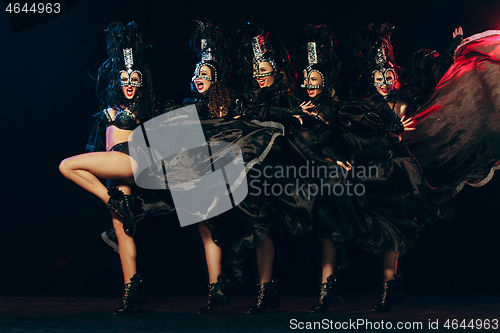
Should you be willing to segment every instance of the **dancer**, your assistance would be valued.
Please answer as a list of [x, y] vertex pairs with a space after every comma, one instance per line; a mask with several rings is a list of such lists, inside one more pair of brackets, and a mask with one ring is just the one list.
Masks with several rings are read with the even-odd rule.
[[[195, 103], [200, 120], [207, 119], [231, 117], [236, 115], [236, 99], [227, 86], [229, 75], [229, 51], [228, 42], [221, 28], [209, 22], [197, 21], [198, 25], [191, 38], [191, 49], [199, 54], [201, 60], [196, 66], [191, 84], [191, 88], [196, 98], [183, 102]], [[219, 307], [225, 308], [231, 304], [226, 292], [226, 282], [222, 270], [222, 253], [220, 235], [213, 235], [214, 229], [218, 225], [217, 220], [224, 217], [217, 217], [197, 224], [204, 246], [209, 278], [209, 287], [207, 305], [199, 310], [199, 314], [214, 314]]]
[[[398, 256], [411, 249], [419, 234], [425, 230], [426, 226], [433, 224], [438, 217], [449, 218], [453, 207], [441, 204], [444, 197], [450, 194], [446, 192], [437, 192], [427, 184], [417, 163], [407, 149], [400, 135], [405, 131], [413, 131], [415, 128], [411, 118], [405, 119], [405, 113], [410, 103], [410, 95], [400, 87], [390, 38], [393, 26], [386, 23], [379, 27], [372, 25], [352, 33], [357, 39], [355, 52], [361, 74], [356, 86], [366, 98], [359, 102], [346, 103], [340, 111], [340, 130], [346, 142], [351, 148], [351, 159], [357, 165], [368, 167], [376, 167], [377, 176], [354, 180], [363, 185], [366, 194], [358, 198], [357, 216], [361, 217], [361, 224], [353, 230], [364, 231], [357, 236], [362, 248], [371, 252], [382, 253], [384, 269], [382, 298], [380, 303], [373, 306], [373, 311], [388, 311], [393, 304], [403, 303], [402, 280], [397, 271]], [[353, 213], [350, 224], [358, 224]], [[363, 217], [363, 211], [368, 213]]]
[[[298, 121], [292, 117], [298, 117], [303, 113], [293, 96], [296, 75], [291, 66], [287, 50], [278, 36], [264, 25], [250, 23], [242, 29], [243, 36], [238, 53], [240, 83], [244, 90], [245, 109], [243, 119], [256, 120], [265, 122], [274, 121], [280, 124], [290, 121]], [[255, 314], [264, 313], [268, 307], [272, 309], [279, 307], [280, 303], [277, 291], [276, 282], [273, 278], [274, 246], [271, 229], [277, 227], [279, 218], [285, 219], [274, 202], [280, 198], [255, 195], [250, 197], [237, 207], [243, 213], [241, 219], [251, 233], [252, 244], [256, 249], [259, 278], [259, 292], [256, 305], [247, 309], [247, 314]], [[271, 160], [280, 159], [276, 145], [270, 153], [274, 155]], [[268, 159], [257, 167], [261, 169], [273, 165]], [[259, 175], [249, 175], [259, 183]]]
[[[275, 139], [283, 134], [283, 125], [271, 121], [261, 122], [257, 120], [234, 119], [230, 116], [235, 113], [239, 104], [225, 83], [227, 72], [223, 39], [216, 27], [208, 23], [202, 23], [192, 38], [192, 45], [199, 50], [202, 60], [196, 67], [193, 82], [196, 98], [188, 102], [194, 102], [195, 108], [190, 105], [167, 110], [152, 123], [144, 124], [147, 137], [164, 138], [172, 137], [172, 132], [184, 135], [180, 146], [171, 141], [163, 143], [155, 142], [151, 159], [141, 160], [142, 156], [138, 156], [138, 165], [147, 165], [147, 172], [140, 172], [145, 177], [138, 184], [147, 183], [152, 189], [161, 186], [178, 199], [175, 210], [185, 216], [194, 217], [194, 221], [206, 220], [198, 225], [206, 250], [210, 280], [208, 304], [199, 311], [203, 314], [213, 314], [219, 306], [227, 306], [229, 302], [221, 278], [221, 232], [227, 229], [222, 222], [230, 213], [226, 204], [230, 200], [235, 214], [240, 214], [243, 220], [251, 214], [245, 208], [252, 210], [252, 197], [246, 195], [247, 182], [245, 176], [259, 162], [265, 159]], [[228, 226], [234, 229], [244, 229], [245, 223], [233, 218]], [[200, 133], [197, 125], [201, 125], [205, 141], [200, 143]], [[219, 181], [218, 174], [225, 174], [225, 181]], [[197, 112], [196, 118], [201, 118], [200, 123], [193, 117], [193, 112]], [[142, 132], [135, 131], [133, 143], [137, 135], [141, 136]], [[185, 131], [192, 130], [192, 135], [186, 135]], [[225, 213], [219, 218], [214, 218], [221, 213]], [[158, 155], [166, 158], [157, 160]], [[192, 200], [196, 195], [199, 200]]]
[[[120, 23], [112, 23], [108, 25], [106, 41], [108, 58], [99, 69], [96, 89], [101, 100], [100, 111], [96, 114], [98, 118], [88, 146], [90, 153], [74, 156], [62, 161], [59, 168], [63, 175], [83, 188], [99, 197], [111, 211], [112, 219], [118, 242], [124, 280], [124, 293], [121, 307], [115, 309], [114, 315], [129, 314], [136, 305], [140, 307], [145, 305], [144, 291], [145, 285], [143, 277], [137, 273], [136, 262], [137, 251], [132, 236], [134, 232], [134, 212], [138, 203], [134, 206], [134, 199], [131, 195], [131, 189], [134, 183], [133, 170], [137, 165], [135, 161], [129, 157], [128, 136], [140, 123], [152, 118], [155, 109], [149, 68], [144, 58], [142, 37], [135, 23], [131, 22], [125, 26]], [[99, 178], [108, 179], [109, 190], [102, 184]]]
[[[335, 137], [339, 108], [341, 107], [340, 86], [341, 63], [338, 54], [338, 44], [330, 28], [324, 25], [308, 25], [302, 41], [303, 53], [307, 55], [308, 65], [303, 71], [304, 81], [301, 87], [305, 89], [309, 98], [307, 102], [303, 102], [301, 105], [305, 113], [313, 116], [315, 120], [304, 116], [304, 123], [300, 126], [292, 126], [296, 138], [307, 147], [320, 155], [327, 154], [328, 161], [335, 162], [347, 171], [352, 168], [351, 164], [345, 159], [334, 153], [330, 147], [334, 147], [337, 153], [342, 145], [341, 139]], [[322, 274], [320, 289], [320, 295], [318, 305], [312, 308], [312, 312], [319, 313], [327, 311], [331, 303], [337, 305], [342, 302], [339, 294], [341, 281], [337, 266], [337, 246], [328, 236], [321, 233], [322, 226], [315, 226], [321, 244]]]

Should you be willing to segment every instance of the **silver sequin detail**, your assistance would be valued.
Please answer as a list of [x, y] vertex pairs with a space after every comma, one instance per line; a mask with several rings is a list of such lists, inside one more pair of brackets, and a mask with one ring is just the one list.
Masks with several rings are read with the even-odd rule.
[[471, 42], [482, 38], [496, 35], [500, 35], [500, 30], [489, 30], [484, 32], [473, 35], [463, 40], [463, 41], [455, 50], [455, 55], [464, 47], [468, 45]]

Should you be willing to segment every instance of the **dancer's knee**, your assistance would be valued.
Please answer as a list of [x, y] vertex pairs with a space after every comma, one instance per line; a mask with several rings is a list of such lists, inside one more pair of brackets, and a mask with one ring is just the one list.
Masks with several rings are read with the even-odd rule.
[[59, 166], [59, 170], [63, 176], [68, 177], [71, 173], [73, 171], [72, 166], [72, 164], [69, 158], [67, 158], [62, 161]]

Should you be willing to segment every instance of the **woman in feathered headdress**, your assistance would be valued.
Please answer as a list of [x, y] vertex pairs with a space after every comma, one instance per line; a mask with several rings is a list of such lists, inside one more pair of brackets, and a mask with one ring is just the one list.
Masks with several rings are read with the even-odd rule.
[[234, 115], [236, 106], [234, 94], [228, 86], [230, 78], [231, 69], [229, 55], [229, 41], [223, 32], [222, 28], [207, 21], [196, 21], [198, 25], [191, 38], [190, 45], [192, 50], [198, 53], [200, 58], [200, 62], [196, 64], [195, 70], [191, 82], [191, 89], [196, 97], [192, 100], [187, 100], [184, 102], [196, 102], [198, 107], [198, 112], [201, 119], [219, 118]]
[[[296, 75], [291, 65], [287, 50], [279, 37], [264, 24], [257, 24], [249, 23], [240, 31], [242, 38], [238, 54], [239, 71], [238, 82], [244, 91], [244, 109], [242, 119], [263, 125], [284, 129], [287, 122], [299, 122], [294, 117], [304, 114], [294, 97]], [[259, 186], [276, 180], [263, 176], [258, 170], [256, 174], [250, 175], [253, 179], [250, 183], [259, 185], [257, 189], [258, 195], [250, 195], [238, 208], [244, 216], [241, 220], [251, 232], [253, 241], [251, 245], [256, 247], [258, 269], [259, 275], [259, 295], [255, 306], [248, 308], [247, 313], [252, 314], [264, 313], [268, 308], [275, 308], [280, 306], [275, 280], [273, 278], [274, 245], [271, 232], [279, 224], [278, 220], [286, 220], [285, 216], [276, 203], [280, 198], [262, 195], [264, 189]], [[256, 166], [259, 170], [263, 168], [272, 169], [274, 164], [267, 164], [267, 160]], [[276, 158], [276, 149], [270, 152], [275, 162], [281, 163]], [[280, 203], [290, 204], [293, 200], [285, 200]]]
[[[231, 117], [236, 115], [236, 98], [228, 86], [230, 71], [229, 50], [228, 39], [224, 34], [222, 28], [208, 21], [196, 21], [198, 25], [191, 38], [190, 44], [192, 50], [198, 53], [201, 61], [196, 64], [194, 74], [191, 80], [191, 88], [196, 98], [184, 100], [184, 103], [195, 103], [200, 120]], [[220, 306], [225, 307], [229, 306], [230, 302], [226, 292], [226, 281], [223, 277], [222, 266], [221, 230], [218, 229], [218, 217], [197, 223], [204, 246], [209, 278], [209, 294], [206, 306], [199, 309], [200, 314], [214, 314]]]
[[[326, 237], [337, 243], [347, 244], [352, 243], [359, 249], [374, 253], [381, 253], [383, 257], [384, 276], [381, 302], [373, 307], [373, 311], [388, 311], [393, 304], [400, 304], [403, 300], [401, 276], [397, 272], [398, 256], [408, 251], [414, 246], [419, 234], [439, 217], [449, 217], [452, 207], [441, 205], [439, 195], [426, 183], [422, 171], [402, 141], [400, 134], [406, 130], [413, 130], [411, 120], [403, 122], [407, 104], [403, 93], [399, 88], [398, 74], [399, 70], [394, 61], [394, 56], [390, 39], [393, 26], [386, 23], [379, 26], [371, 25], [354, 33], [357, 39], [355, 54], [358, 60], [359, 76], [353, 90], [361, 100], [345, 103], [339, 111], [339, 120], [337, 130], [349, 150], [349, 159], [352, 163], [353, 173], [347, 173], [341, 184], [351, 184], [364, 190], [361, 194], [350, 197], [344, 195], [335, 197], [322, 208], [320, 216], [326, 216], [323, 226], [330, 236], [325, 233]], [[376, 170], [376, 174], [363, 174], [360, 170]]]
[[[301, 126], [292, 126], [296, 139], [300, 140], [304, 146], [325, 157], [325, 164], [330, 163], [348, 170], [352, 167], [348, 161], [337, 154], [329, 147], [334, 147], [337, 152], [341, 146], [335, 138], [335, 127], [338, 122], [338, 111], [341, 105], [340, 89], [341, 85], [341, 63], [338, 53], [339, 46], [330, 28], [324, 25], [307, 25], [301, 43], [303, 59], [307, 59], [307, 65], [303, 71], [303, 82], [301, 86], [307, 93], [308, 99], [300, 105], [305, 113], [313, 117], [304, 117]], [[315, 229], [322, 247], [322, 281], [320, 287], [321, 291], [318, 306], [312, 307], [312, 312], [318, 313], [326, 311], [330, 304], [340, 304], [341, 300], [339, 295], [340, 285], [340, 279], [337, 267], [337, 248], [333, 241], [322, 234], [323, 228], [317, 224], [324, 220], [315, 220], [316, 225]]]
[[[131, 132], [141, 123], [151, 118], [155, 110], [151, 79], [149, 68], [145, 60], [142, 38], [135, 23], [132, 22], [125, 26], [120, 23], [112, 23], [108, 26], [106, 40], [108, 58], [99, 69], [96, 88], [100, 101], [100, 111], [94, 116], [98, 118], [87, 147], [92, 152], [65, 159], [60, 165], [59, 169], [64, 176], [100, 198], [111, 211], [114, 226], [119, 245], [119, 251], [124, 277], [125, 289], [122, 306], [114, 310], [117, 315], [130, 313], [136, 304], [140, 307], [145, 304], [144, 293], [144, 279], [136, 272], [136, 248], [132, 237], [134, 233], [134, 199], [131, 195], [131, 188], [134, 184], [133, 169], [137, 164], [129, 155], [128, 139]], [[108, 179], [109, 190], [102, 184], [99, 178]]]
[[240, 67], [238, 71], [238, 82], [244, 91], [247, 117], [260, 120], [281, 119], [287, 116], [300, 114], [301, 110], [293, 97], [295, 91], [297, 76], [291, 64], [288, 52], [280, 38], [264, 24], [257, 24], [249, 23], [239, 32], [243, 35], [238, 52], [238, 63]]

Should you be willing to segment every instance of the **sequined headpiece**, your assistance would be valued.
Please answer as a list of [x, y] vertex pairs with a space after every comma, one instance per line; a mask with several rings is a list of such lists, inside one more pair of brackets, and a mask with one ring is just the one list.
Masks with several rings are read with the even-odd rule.
[[[193, 51], [197, 52], [201, 61], [196, 65], [191, 85], [192, 90], [194, 91], [195, 84], [195, 80], [199, 79], [209, 81], [213, 83], [221, 81], [227, 81], [229, 77], [230, 68], [228, 40], [223, 31], [222, 27], [215, 25], [209, 21], [205, 20], [202, 21], [194, 20], [197, 24], [197, 26], [191, 37], [190, 46]], [[203, 66], [210, 68], [210, 75], [201, 75], [200, 73]]]
[[378, 82], [374, 82], [374, 86], [379, 87], [385, 85], [392, 86], [396, 82], [395, 80], [387, 81], [387, 73], [394, 73], [396, 76], [396, 72], [394, 66], [387, 58], [384, 46], [377, 48], [377, 53], [375, 57], [375, 61], [377, 69], [373, 70], [372, 77], [374, 77], [375, 73], [378, 72], [382, 75], [384, 81]]
[[[309, 24], [304, 27], [304, 34], [300, 37], [301, 53], [304, 60], [307, 59], [307, 66], [304, 66], [303, 74], [304, 78], [301, 87], [307, 89], [319, 89], [324, 90], [325, 95], [332, 97], [336, 95], [340, 87], [340, 81], [341, 63], [338, 55], [339, 49], [338, 43], [333, 34], [332, 30], [324, 24], [316, 25]], [[322, 78], [315, 80], [311, 78], [313, 72]]]
[[[192, 83], [197, 79], [208, 80], [206, 81], [217, 82], [217, 70], [215, 66], [210, 62], [216, 62], [213, 58], [212, 51], [208, 44], [206, 39], [202, 37], [201, 42], [201, 61], [196, 65], [193, 77], [192, 78]], [[204, 66], [208, 66], [212, 72], [212, 76], [204, 76], [200, 74], [201, 68]]]
[[[312, 89], [321, 89], [324, 85], [325, 79], [323, 73], [317, 69], [315, 69], [311, 66], [318, 64], [318, 56], [316, 46], [316, 42], [307, 42], [307, 46], [308, 66], [304, 69], [305, 79], [303, 84], [301, 84], [301, 88]], [[308, 83], [312, 72], [316, 72], [320, 74], [322, 79], [322, 85], [311, 85]]]
[[387, 81], [387, 73], [393, 73], [396, 78], [396, 72], [395, 67], [393, 50], [391, 42], [391, 35], [393, 28], [395, 27], [385, 22], [378, 31], [379, 35], [376, 48], [377, 53], [375, 55], [375, 68], [372, 72], [372, 79], [377, 71], [383, 76], [383, 82], [375, 82], [374, 85], [376, 87], [387, 85], [391, 86], [396, 83], [396, 80]]
[[[134, 64], [133, 57], [133, 53], [131, 48], [125, 48], [124, 50], [123, 48], [123, 53], [126, 70], [122, 70], [118, 73], [126, 73], [127, 75], [128, 81], [120, 80], [120, 86], [126, 86], [141, 87], [143, 84], [143, 76], [141, 71], [137, 70], [133, 70], [132, 68]], [[135, 72], [136, 73], [138, 74], [140, 78], [140, 82], [139, 83], [135, 82], [132, 82], [132, 76]]]
[[210, 47], [207, 47], [207, 40], [203, 38], [202, 40], [201, 38], [201, 45], [202, 55], [201, 57], [202, 61], [206, 61], [213, 60], [212, 53], [211, 53], [212, 51]]
[[[356, 39], [356, 44], [354, 48], [354, 52], [360, 72], [358, 79], [358, 84], [360, 89], [358, 89], [359, 97], [363, 97], [374, 93], [373, 89], [387, 84], [392, 89], [397, 88], [397, 73], [399, 69], [395, 64], [394, 54], [391, 39], [392, 32], [395, 27], [389, 23], [384, 23], [379, 25], [371, 24], [364, 28], [355, 30], [350, 35]], [[382, 82], [375, 82], [374, 77], [377, 72], [382, 76]], [[385, 77], [389, 76], [389, 80]]]
[[[268, 57], [265, 57], [265, 54], [271, 51], [267, 47], [267, 43], [265, 39], [261, 34], [257, 36], [252, 38], [252, 48], [254, 57], [253, 62], [256, 70], [253, 76], [255, 78], [260, 78], [274, 75], [277, 73], [277, 69], [276, 65], [274, 61]], [[266, 73], [260, 75], [258, 72], [259, 65], [263, 62], [268, 62], [272, 67], [274, 71]]]

